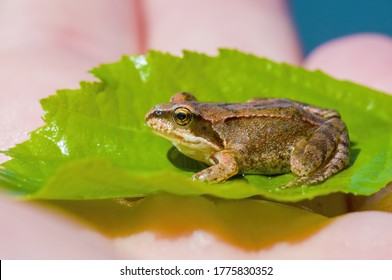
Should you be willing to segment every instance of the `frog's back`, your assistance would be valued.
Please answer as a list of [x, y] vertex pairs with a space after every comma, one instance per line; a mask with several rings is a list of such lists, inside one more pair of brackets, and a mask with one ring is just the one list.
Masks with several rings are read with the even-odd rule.
[[290, 155], [296, 143], [302, 138], [309, 138], [320, 125], [324, 121], [318, 117], [308, 113], [301, 108], [294, 105], [288, 100], [267, 100], [269, 101], [244, 103], [239, 106], [235, 103], [216, 103], [214, 113], [208, 110], [208, 106], [202, 109], [205, 118], [211, 118], [211, 122], [215, 122], [213, 126], [216, 131], [222, 140], [225, 148], [236, 152], [236, 159], [240, 167], [240, 171], [244, 173], [250, 173], [273, 174], [285, 173], [290, 171]]
[[319, 124], [323, 122], [322, 118], [321, 118], [316, 115], [310, 114], [301, 107], [289, 100], [285, 99], [263, 99], [263, 102], [233, 103], [198, 103], [196, 107], [199, 114], [205, 119], [214, 124], [226, 121], [226, 120], [240, 118], [256, 118], [271, 117], [282, 118], [282, 119], [295, 116], [303, 120], [315, 124]]

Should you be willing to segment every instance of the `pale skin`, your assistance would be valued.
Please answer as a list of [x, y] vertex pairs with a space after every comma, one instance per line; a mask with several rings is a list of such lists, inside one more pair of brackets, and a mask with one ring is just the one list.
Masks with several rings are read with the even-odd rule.
[[[0, 149], [3, 150], [28, 138], [27, 133], [43, 123], [40, 118], [42, 114], [38, 100], [51, 94], [58, 88], [77, 87], [79, 81], [91, 77], [84, 72], [100, 63], [114, 61], [122, 54], [144, 53], [146, 49], [157, 49], [179, 54], [181, 49], [191, 49], [214, 54], [217, 47], [231, 47], [273, 59], [301, 65], [310, 69], [320, 68], [337, 78], [348, 79], [391, 93], [392, 53], [392, 39], [384, 36], [367, 34], [348, 37], [322, 45], [306, 58], [301, 57], [298, 40], [291, 22], [285, 1], [213, 1], [188, 1], [178, 0], [156, 1], [125, 1], [87, 0], [76, 3], [64, 0], [52, 1], [20, 1], [4, 0], [0, 12], [0, 74], [1, 89], [0, 96]], [[259, 257], [266, 258], [278, 258], [285, 254], [286, 258], [392, 258], [392, 241], [390, 235], [392, 228], [392, 214], [380, 212], [360, 212], [341, 216], [312, 237], [298, 244], [277, 246], [266, 251], [248, 253], [220, 241], [204, 231], [170, 240], [155, 239], [153, 233], [145, 232], [125, 238], [115, 244], [111, 240], [58, 212], [39, 204], [17, 202], [9, 196], [3, 194], [0, 201], [0, 258], [130, 258], [162, 257], [233, 258]], [[201, 240], [210, 242], [208, 251], [190, 251]]]

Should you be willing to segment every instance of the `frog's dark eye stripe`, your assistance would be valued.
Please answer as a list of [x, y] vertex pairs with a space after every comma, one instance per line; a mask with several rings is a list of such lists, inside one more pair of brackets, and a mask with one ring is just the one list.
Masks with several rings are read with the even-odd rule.
[[176, 123], [182, 126], [189, 124], [192, 119], [192, 114], [190, 110], [186, 108], [182, 107], [178, 107], [180, 108], [175, 109], [173, 114], [173, 118]]

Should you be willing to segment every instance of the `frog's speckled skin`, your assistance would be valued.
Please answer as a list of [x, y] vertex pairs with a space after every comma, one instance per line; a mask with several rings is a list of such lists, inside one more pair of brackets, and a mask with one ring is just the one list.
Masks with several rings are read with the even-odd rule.
[[[198, 102], [190, 93], [178, 93], [172, 97], [170, 103], [157, 105], [146, 114], [146, 122], [152, 128], [154, 132], [170, 140], [181, 152], [190, 157], [212, 166], [194, 175], [194, 179], [210, 182], [219, 182], [224, 181], [238, 173], [268, 175], [286, 173], [291, 171], [299, 177], [285, 187], [320, 183], [349, 165], [349, 142], [347, 130], [337, 111], [324, 109], [298, 102], [284, 99], [253, 99], [246, 103], [214, 103]], [[181, 119], [176, 120], [176, 113]]]

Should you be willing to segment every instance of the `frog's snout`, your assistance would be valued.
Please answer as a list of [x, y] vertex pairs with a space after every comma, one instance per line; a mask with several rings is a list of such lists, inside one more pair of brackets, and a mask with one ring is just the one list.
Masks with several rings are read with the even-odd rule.
[[146, 113], [145, 118], [145, 122], [148, 124], [152, 120], [158, 118], [159, 118], [163, 115], [163, 111], [158, 108], [155, 107], [151, 109], [151, 110]]
[[154, 113], [154, 109], [151, 109], [151, 110], [147, 112], [144, 119], [146, 124], [149, 126], [151, 126], [151, 120], [153, 119]]

